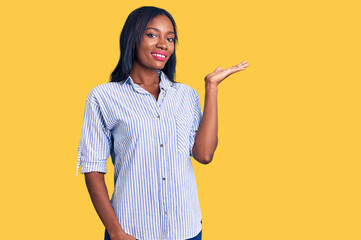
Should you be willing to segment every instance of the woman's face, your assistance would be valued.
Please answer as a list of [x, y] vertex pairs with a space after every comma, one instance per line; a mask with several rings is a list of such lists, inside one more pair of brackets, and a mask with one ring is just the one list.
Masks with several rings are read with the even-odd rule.
[[136, 52], [135, 62], [147, 68], [158, 69], [163, 69], [166, 63], [174, 51], [174, 36], [175, 38], [174, 29], [172, 23], [168, 17], [164, 15], [157, 15], [148, 24], [144, 33], [143, 38]]

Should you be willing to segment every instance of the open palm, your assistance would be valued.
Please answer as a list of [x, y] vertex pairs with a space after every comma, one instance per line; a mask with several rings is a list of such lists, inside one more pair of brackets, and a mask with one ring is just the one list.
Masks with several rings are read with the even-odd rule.
[[230, 75], [239, 71], [244, 70], [250, 65], [246, 62], [248, 61], [244, 61], [239, 64], [222, 70], [221, 66], [217, 67], [214, 72], [210, 73], [205, 77], [205, 81], [214, 83], [217, 85]]

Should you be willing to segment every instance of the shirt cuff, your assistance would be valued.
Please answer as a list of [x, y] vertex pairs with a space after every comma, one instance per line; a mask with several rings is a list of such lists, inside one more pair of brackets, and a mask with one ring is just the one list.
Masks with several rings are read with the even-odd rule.
[[[92, 162], [81, 160], [79, 166], [82, 166], [81, 167], [81, 173], [95, 172], [99, 172], [106, 173], [107, 169], [106, 168], [106, 160], [97, 160], [96, 162], [92, 161]], [[78, 172], [79, 167], [78, 166], [77, 170], [77, 174]]]
[[107, 170], [106, 167], [107, 160], [99, 159], [95, 161], [93, 159], [92, 161], [86, 160], [84, 156], [82, 155], [81, 148], [79, 148], [77, 161], [76, 172], [76, 177], [78, 174], [79, 169], [81, 166], [81, 173], [95, 172], [99, 172], [106, 173]]

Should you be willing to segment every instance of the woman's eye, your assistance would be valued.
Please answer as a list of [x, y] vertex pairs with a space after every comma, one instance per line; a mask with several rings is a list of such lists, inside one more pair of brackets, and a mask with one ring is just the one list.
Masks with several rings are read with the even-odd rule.
[[[157, 36], [151, 33], [149, 33], [145, 35], [148, 35], [146, 36], [153, 38]], [[168, 41], [173, 42], [174, 42], [174, 38], [167, 38]]]

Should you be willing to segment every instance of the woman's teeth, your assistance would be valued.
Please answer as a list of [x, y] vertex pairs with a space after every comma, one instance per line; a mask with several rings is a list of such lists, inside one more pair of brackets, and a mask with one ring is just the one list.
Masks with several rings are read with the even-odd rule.
[[165, 56], [160, 54], [152, 54], [152, 55], [160, 57], [165, 58]]

